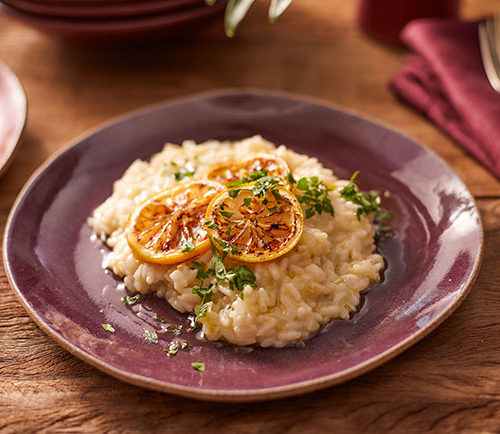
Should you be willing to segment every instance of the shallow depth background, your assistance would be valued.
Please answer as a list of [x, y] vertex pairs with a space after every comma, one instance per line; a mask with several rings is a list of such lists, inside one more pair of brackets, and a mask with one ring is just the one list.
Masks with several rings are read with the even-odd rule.
[[[0, 15], [0, 58], [18, 74], [28, 96], [28, 118], [18, 155], [0, 181], [0, 229], [2, 233], [9, 210], [26, 179], [50, 154], [89, 128], [124, 112], [175, 97], [216, 88], [245, 86], [289, 91], [324, 99], [382, 121], [406, 133], [442, 156], [459, 174], [476, 198], [484, 220], [486, 239], [483, 266], [472, 292], [455, 314], [426, 339], [386, 365], [349, 383], [302, 397], [257, 404], [218, 404], [193, 401], [153, 392], [119, 382], [76, 359], [40, 332], [15, 298], [2, 269], [0, 273], [0, 429], [12, 432], [46, 430], [126, 431], [217, 432], [224, 430], [244, 433], [361, 431], [438, 432], [497, 432], [500, 428], [499, 371], [500, 349], [499, 337], [500, 235], [500, 183], [416, 112], [399, 103], [386, 88], [387, 79], [403, 62], [405, 51], [369, 40], [358, 32], [353, 18], [356, 2], [343, 0], [296, 0], [275, 26], [266, 24], [267, 1], [258, 1], [232, 41], [224, 38], [221, 21], [170, 42], [110, 49], [92, 48], [61, 43]], [[464, 0], [462, 15], [476, 18], [500, 7], [498, 0]]]

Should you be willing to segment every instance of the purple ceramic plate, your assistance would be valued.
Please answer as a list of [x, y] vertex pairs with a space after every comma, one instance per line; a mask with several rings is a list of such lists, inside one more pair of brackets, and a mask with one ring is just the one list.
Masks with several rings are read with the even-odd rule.
[[203, 5], [203, 0], [157, 0], [129, 1], [122, 3], [73, 3], [44, 3], [37, 0], [3, 0], [3, 3], [15, 9], [26, 12], [31, 14], [44, 15], [51, 17], [76, 18], [118, 18], [128, 16], [135, 16], [161, 13], [190, 7]]
[[[23, 189], [9, 217], [4, 240], [4, 261], [9, 278], [21, 301], [40, 327], [70, 352], [100, 369], [125, 381], [153, 389], [201, 399], [234, 401], [259, 400], [288, 396], [329, 386], [357, 376], [393, 357], [429, 333], [455, 309], [468, 292], [479, 267], [482, 244], [482, 226], [473, 198], [456, 174], [438, 157], [409, 138], [378, 124], [353, 114], [298, 98], [255, 91], [225, 91], [196, 96], [160, 105], [114, 121], [81, 139], [41, 167]], [[396, 236], [379, 247], [387, 262], [384, 281], [367, 291], [362, 308], [348, 321], [334, 320], [319, 334], [299, 346], [278, 349], [242, 348], [197, 339], [196, 333], [185, 331], [180, 337], [161, 330], [173, 324], [189, 325], [185, 316], [176, 312], [163, 300], [150, 296], [132, 306], [126, 306], [119, 299], [125, 295], [118, 280], [101, 268], [102, 244], [93, 240], [85, 219], [112, 191], [112, 184], [136, 158], [147, 159], [167, 142], [178, 143], [185, 139], [240, 139], [255, 134], [316, 157], [342, 177], [350, 176], [355, 170], [360, 170], [359, 182], [362, 189], [391, 190], [385, 204], [392, 214]], [[187, 342], [192, 350], [170, 358], [162, 350], [175, 338]], [[144, 330], [158, 330], [161, 344], [155, 345], [143, 339]], [[191, 368], [192, 362], [205, 362], [207, 371], [203, 374]], [[111, 323], [117, 331], [112, 334], [102, 330], [101, 323]], [[154, 320], [156, 315], [166, 319], [165, 325]]]
[[221, 1], [212, 6], [201, 5], [149, 15], [117, 18], [111, 19], [96, 19], [92, 20], [55, 17], [50, 17], [28, 13], [0, 3], [0, 11], [29, 25], [42, 32], [66, 38], [78, 40], [111, 42], [119, 40], [135, 41], [149, 39], [184, 30], [192, 30], [194, 25], [220, 15], [225, 10], [225, 1]]
[[15, 154], [21, 133], [24, 127], [26, 116], [26, 98], [22, 87], [19, 81], [13, 72], [4, 64], [0, 61], [0, 175], [6, 169], [12, 160]]

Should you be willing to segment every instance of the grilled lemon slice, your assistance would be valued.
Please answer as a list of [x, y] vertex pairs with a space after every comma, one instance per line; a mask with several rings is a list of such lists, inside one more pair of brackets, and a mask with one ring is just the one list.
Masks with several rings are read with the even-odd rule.
[[218, 183], [205, 180], [196, 180], [190, 182], [178, 184], [151, 196], [138, 206], [129, 218], [126, 234], [128, 243], [133, 253], [141, 259], [147, 262], [159, 264], [171, 264], [183, 262], [209, 249], [210, 245], [204, 224], [204, 220], [208, 204], [224, 188]]
[[221, 192], [209, 203], [205, 219], [210, 222], [209, 235], [214, 245], [219, 249], [225, 249], [229, 257], [236, 260], [246, 262], [263, 262], [275, 259], [285, 254], [295, 246], [303, 232], [304, 220], [301, 207], [295, 196], [282, 185], [276, 185], [257, 196], [254, 192], [254, 184], [248, 184]]
[[234, 182], [245, 178], [254, 173], [264, 171], [269, 176], [276, 176], [284, 178], [290, 171], [286, 162], [279, 157], [269, 154], [262, 153], [255, 156], [250, 159], [243, 161], [232, 161], [209, 167], [201, 176], [207, 179], [218, 182], [224, 185], [228, 185]]

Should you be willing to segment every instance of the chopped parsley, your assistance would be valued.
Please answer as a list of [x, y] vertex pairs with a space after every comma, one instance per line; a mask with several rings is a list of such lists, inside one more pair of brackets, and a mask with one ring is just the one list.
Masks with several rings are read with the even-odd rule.
[[166, 319], [157, 315], [155, 316], [155, 320], [161, 322], [161, 323], [165, 323], [166, 321]]
[[391, 226], [387, 225], [387, 221], [391, 219], [391, 215], [385, 210], [383, 209], [377, 213], [374, 219], [374, 224], [378, 227], [374, 237], [377, 244], [386, 240], [386, 239], [396, 236]]
[[211, 221], [205, 221], [204, 225], [208, 228], [211, 229], [217, 229], [220, 227], [217, 224]]
[[218, 251], [212, 240], [210, 240], [212, 251], [212, 259], [208, 265], [201, 262], [193, 262], [190, 269], [197, 270], [197, 278], [201, 281], [199, 286], [192, 287], [192, 293], [198, 295], [201, 299], [200, 308], [195, 313], [197, 321], [208, 313], [208, 300], [213, 294], [214, 282], [205, 286], [205, 279], [210, 277], [215, 278], [216, 284], [228, 284], [230, 289], [235, 290], [242, 291], [247, 284], [255, 288], [256, 282], [256, 278], [254, 273], [247, 267], [242, 265], [232, 269], [227, 269], [223, 261], [229, 253], [235, 254], [241, 250], [229, 242], [214, 237], [213, 239], [220, 247], [222, 251], [222, 256]]
[[158, 344], [158, 338], [157, 333], [153, 330], [149, 331], [145, 331], [144, 334], [145, 339], [154, 344]]
[[300, 195], [297, 195], [297, 200], [301, 203], [306, 205], [306, 218], [310, 218], [316, 214], [321, 214], [325, 212], [333, 216], [334, 214], [334, 210], [328, 194], [332, 189], [326, 186], [316, 175], [309, 178], [302, 177], [297, 183], [297, 188], [304, 194]]
[[122, 302], [126, 305], [133, 305], [138, 301], [142, 300], [142, 294], [137, 294], [134, 296], [127, 296], [122, 298]]
[[231, 188], [250, 183], [267, 176], [269, 172], [265, 168], [260, 170], [252, 173], [228, 185], [228, 188]]
[[193, 251], [195, 247], [194, 244], [194, 238], [192, 235], [190, 238], [186, 240], [181, 251], [182, 253], [189, 252]]
[[175, 356], [179, 350], [179, 342], [177, 341], [172, 341], [170, 344], [168, 349], [163, 349], [164, 353], [165, 351], [169, 357]]
[[205, 372], [205, 363], [201, 362], [195, 362], [191, 363], [192, 368], [197, 371], [203, 373]]
[[167, 331], [176, 335], [181, 335], [183, 330], [183, 326], [181, 325], [176, 325], [167, 328]]
[[174, 174], [176, 181], [180, 181], [186, 177], [189, 177], [193, 176], [196, 170], [194, 168], [190, 163], [186, 163], [185, 167], [181, 169]]
[[341, 197], [358, 205], [356, 212], [357, 219], [360, 220], [362, 214], [368, 215], [371, 213], [376, 212], [373, 222], [377, 227], [377, 230], [374, 238], [376, 243], [382, 242], [388, 238], [393, 237], [395, 234], [391, 227], [386, 222], [391, 219], [391, 215], [385, 210], [380, 207], [380, 193], [376, 191], [364, 192], [360, 191], [354, 182], [360, 171], [356, 171], [351, 177], [348, 185], [343, 188], [340, 192]]
[[357, 219], [360, 220], [361, 215], [364, 214], [368, 215], [373, 212], [381, 211], [380, 204], [380, 195], [378, 191], [361, 192], [355, 184], [355, 180], [360, 171], [356, 171], [351, 177], [348, 185], [343, 188], [340, 192], [341, 197], [359, 206], [356, 212]]
[[286, 176], [286, 179], [289, 184], [293, 186], [293, 185], [297, 183], [297, 182], [294, 178], [292, 174], [289, 171]]
[[101, 324], [102, 328], [106, 331], [112, 333], [116, 332], [115, 331], [114, 327], [110, 324], [106, 323], [107, 324]]
[[245, 205], [247, 208], [250, 207], [251, 201], [252, 199], [249, 197], [247, 197], [243, 199], [243, 201]]
[[222, 210], [222, 206], [221, 209], [219, 212], [221, 215], [227, 218], [231, 218], [233, 215], [233, 213], [225, 211]]

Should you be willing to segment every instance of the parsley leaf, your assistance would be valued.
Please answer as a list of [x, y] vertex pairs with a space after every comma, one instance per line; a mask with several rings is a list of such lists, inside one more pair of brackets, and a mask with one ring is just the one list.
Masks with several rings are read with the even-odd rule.
[[106, 331], [112, 333], [116, 332], [115, 331], [114, 327], [110, 324], [101, 324], [102, 328]]
[[194, 362], [190, 365], [197, 371], [203, 373], [205, 372], [205, 363], [201, 362]]
[[183, 248], [182, 248], [181, 252], [190, 252], [195, 249], [194, 242], [194, 238], [192, 235], [184, 244]]
[[176, 335], [180, 335], [182, 334], [183, 326], [181, 325], [176, 325], [167, 328], [167, 331]]
[[176, 181], [180, 181], [186, 177], [189, 177], [193, 176], [196, 170], [194, 168], [190, 163], [186, 163], [185, 168], [181, 169], [174, 174]]
[[161, 322], [161, 323], [165, 323], [166, 321], [166, 319], [157, 315], [155, 316], [155, 320]]
[[233, 214], [233, 213], [225, 211], [222, 210], [222, 207], [221, 209], [219, 212], [221, 215], [227, 218], [231, 218]]
[[158, 338], [157, 333], [153, 330], [149, 331], [145, 331], [143, 336], [150, 342], [154, 344], [158, 344]]
[[297, 188], [303, 192], [302, 196], [297, 195], [297, 200], [301, 203], [306, 205], [306, 218], [310, 218], [316, 214], [321, 214], [325, 212], [333, 216], [334, 214], [334, 210], [328, 194], [332, 189], [326, 186], [316, 175], [309, 178], [302, 177], [297, 183]]
[[126, 305], [133, 305], [138, 301], [142, 300], [142, 294], [139, 293], [134, 296], [127, 296], [122, 298], [122, 302]]
[[215, 223], [211, 221], [205, 221], [204, 225], [208, 228], [211, 229], [218, 229], [218, 225]]
[[175, 356], [177, 353], [179, 349], [179, 342], [177, 341], [172, 341], [170, 344], [168, 349], [163, 349], [164, 353], [165, 351], [169, 357]]
[[260, 170], [252, 173], [228, 185], [228, 188], [236, 187], [245, 184], [250, 183], [268, 175], [268, 170], [264, 169]]
[[373, 212], [377, 212], [381, 210], [380, 205], [380, 193], [375, 191], [367, 192], [363, 192], [359, 191], [355, 183], [355, 180], [360, 171], [356, 171], [351, 178], [348, 185], [343, 188], [340, 192], [341, 197], [358, 205], [359, 205], [356, 214], [357, 219], [360, 220], [361, 215], [364, 214], [368, 215]]

